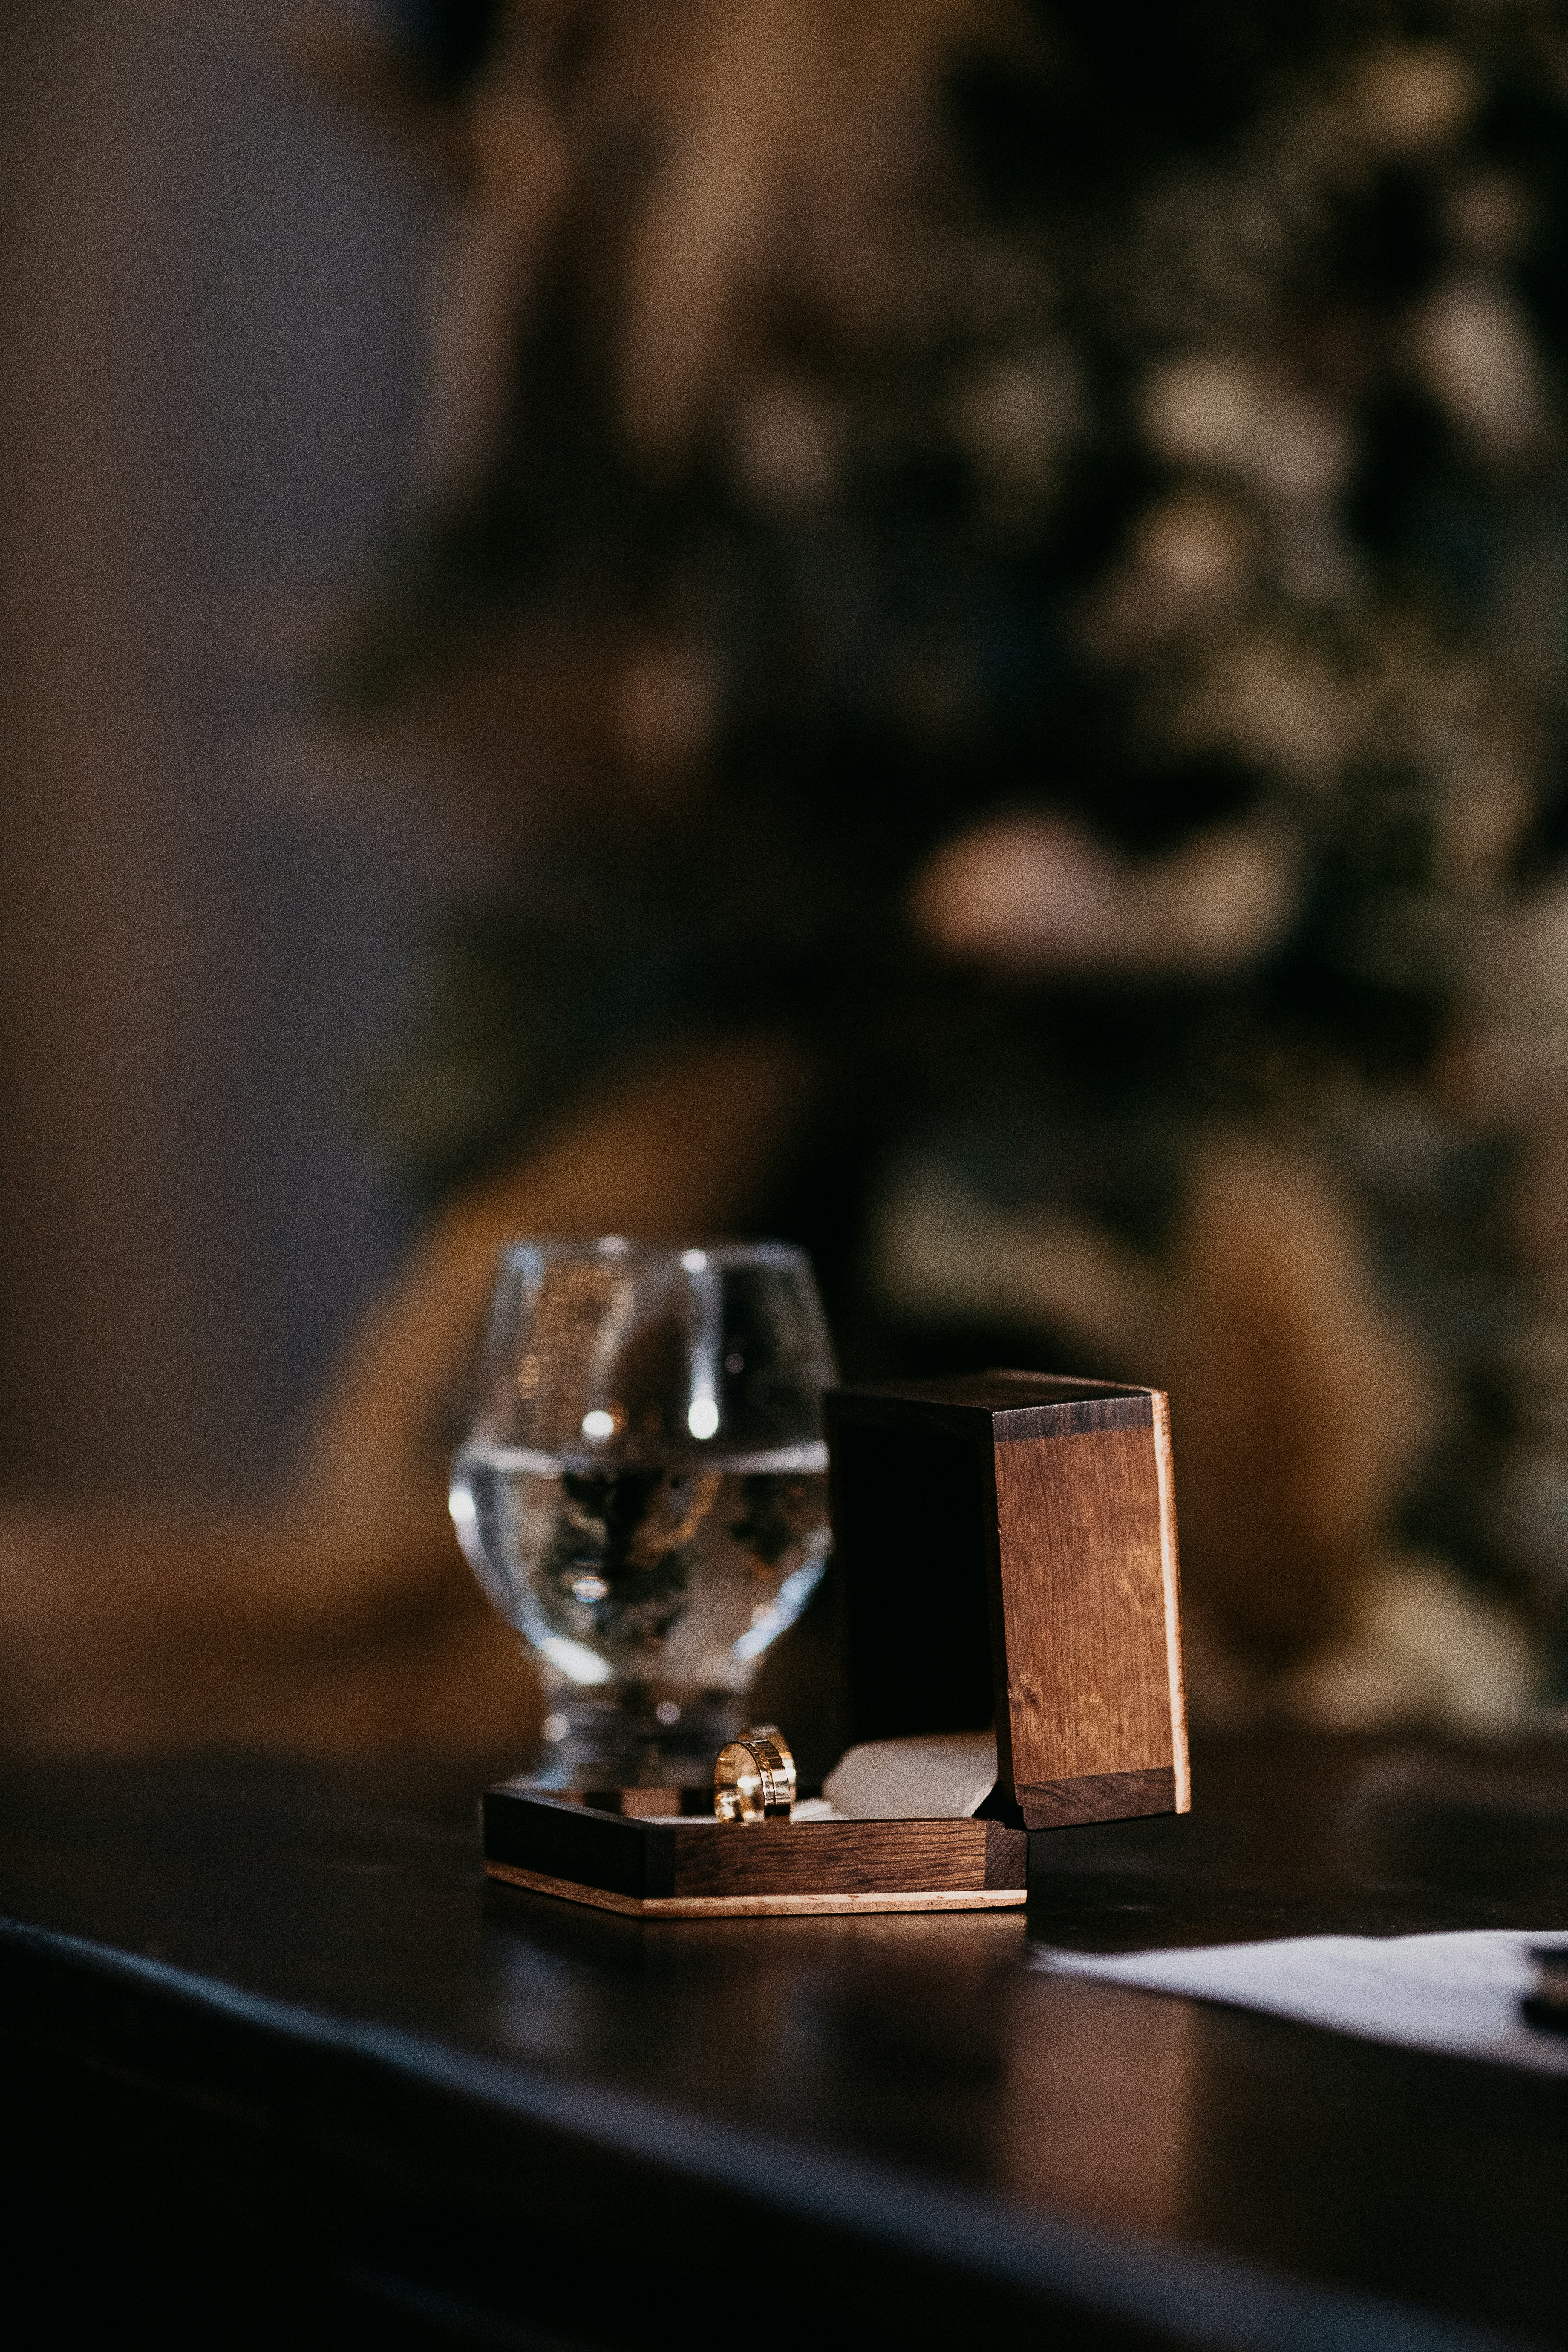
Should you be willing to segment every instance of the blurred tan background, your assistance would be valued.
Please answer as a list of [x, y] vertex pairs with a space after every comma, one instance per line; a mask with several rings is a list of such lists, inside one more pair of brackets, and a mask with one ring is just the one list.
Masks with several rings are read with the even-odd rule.
[[1568, 37], [1538, 0], [1501, 16], [1452, 0], [1433, 15], [1028, 0], [497, 0], [494, 7], [340, 0], [309, 29], [281, 0], [14, 6], [0, 33], [0, 1736], [28, 1746], [523, 1738], [539, 1712], [531, 1675], [459, 1562], [442, 1507], [456, 1385], [500, 1242], [535, 1227], [778, 1230], [812, 1249], [849, 1376], [1011, 1362], [1164, 1382], [1173, 1393], [1197, 1714], [1503, 1727], [1561, 1706], [1568, 1651], [1568, 908], [1565, 177]]

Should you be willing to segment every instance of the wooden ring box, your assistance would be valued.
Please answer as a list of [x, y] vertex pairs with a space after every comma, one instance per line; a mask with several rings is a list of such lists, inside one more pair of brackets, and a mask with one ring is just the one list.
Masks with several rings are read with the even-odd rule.
[[998, 1780], [973, 1818], [799, 1821], [741, 1826], [680, 1811], [673, 1792], [626, 1790], [583, 1801], [542, 1796], [515, 1781], [489, 1789], [483, 1802], [485, 1872], [494, 1879], [645, 1918], [985, 1908], [1025, 1901], [1028, 1832], [1188, 1809], [1189, 1799], [1168, 1404], [1161, 1391], [1034, 1373], [1000, 1372], [832, 1391], [826, 1399], [834, 1545], [845, 1581], [849, 1696], [856, 1741], [996, 1727]]

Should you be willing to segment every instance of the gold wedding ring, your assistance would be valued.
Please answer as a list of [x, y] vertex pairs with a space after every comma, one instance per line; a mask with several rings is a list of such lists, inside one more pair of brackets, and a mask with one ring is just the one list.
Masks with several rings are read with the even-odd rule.
[[714, 1767], [714, 1812], [721, 1822], [749, 1823], [791, 1819], [796, 1786], [796, 1770], [793, 1756], [777, 1726], [767, 1725], [752, 1728], [721, 1749]]

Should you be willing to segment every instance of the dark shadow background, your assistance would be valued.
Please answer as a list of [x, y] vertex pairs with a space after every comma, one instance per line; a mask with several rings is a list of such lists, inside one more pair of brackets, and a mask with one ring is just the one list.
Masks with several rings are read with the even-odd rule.
[[0, 16], [0, 1477], [16, 1496], [54, 1499], [222, 1498], [264, 1486], [345, 1319], [388, 1265], [406, 1213], [384, 1161], [359, 1134], [354, 1105], [406, 1018], [416, 939], [433, 905], [469, 870], [470, 848], [414, 779], [335, 766], [301, 724], [299, 658], [323, 611], [367, 557], [401, 480], [419, 366], [418, 296], [429, 223], [413, 174], [305, 86], [283, 56], [284, 0], [14, 0]]

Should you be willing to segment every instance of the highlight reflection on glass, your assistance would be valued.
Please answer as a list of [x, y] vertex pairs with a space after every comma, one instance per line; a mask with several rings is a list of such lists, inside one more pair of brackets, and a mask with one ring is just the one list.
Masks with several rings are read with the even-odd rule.
[[614, 1235], [597, 1240], [520, 1242], [505, 1254], [492, 1304], [466, 1437], [455, 1458], [449, 1504], [463, 1551], [489, 1598], [541, 1659], [549, 1701], [545, 1761], [535, 1780], [542, 1788], [703, 1785], [718, 1748], [741, 1727], [742, 1700], [765, 1648], [797, 1617], [821, 1577], [828, 1545], [820, 1394], [837, 1375], [809, 1264], [798, 1250], [771, 1243], [664, 1247]]

